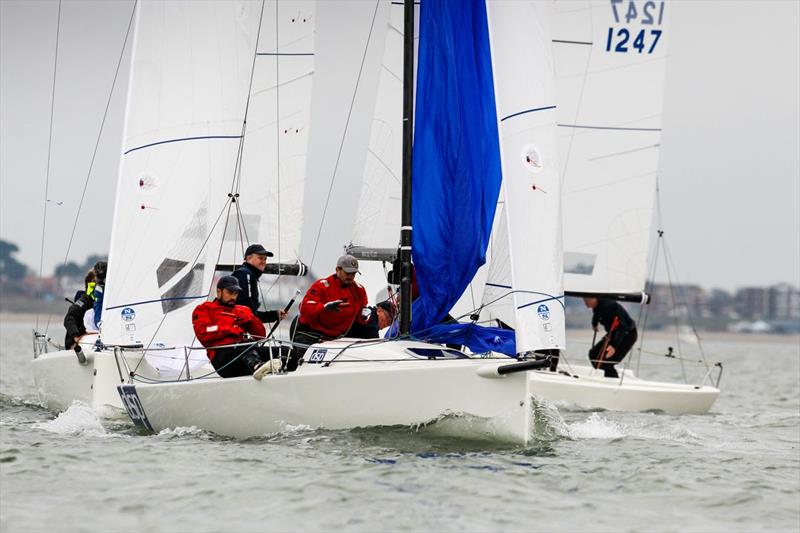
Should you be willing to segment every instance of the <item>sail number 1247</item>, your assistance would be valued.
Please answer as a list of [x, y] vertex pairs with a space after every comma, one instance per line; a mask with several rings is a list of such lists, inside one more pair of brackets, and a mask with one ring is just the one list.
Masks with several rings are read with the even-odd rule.
[[638, 24], [645, 27], [637, 30], [624, 27], [618, 28], [610, 27], [607, 34], [606, 51], [623, 53], [635, 51], [642, 53], [652, 54], [664, 30], [652, 28], [652, 26], [660, 26], [662, 22], [664, 13], [664, 2], [647, 1], [638, 3], [633, 0], [610, 0], [614, 21], [618, 24]]

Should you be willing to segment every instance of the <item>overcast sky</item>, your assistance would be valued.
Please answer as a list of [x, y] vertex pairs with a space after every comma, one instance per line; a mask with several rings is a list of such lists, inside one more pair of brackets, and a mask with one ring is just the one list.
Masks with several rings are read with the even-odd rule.
[[[800, 286], [800, 1], [673, 1], [660, 176], [665, 230], [679, 281], [730, 290], [742, 286], [789, 282]], [[58, 7], [58, 2], [0, 0], [0, 237], [20, 245], [19, 259], [37, 270], [39, 266]], [[133, 3], [123, 0], [63, 1], [55, 91], [54, 116], [43, 273], [48, 274], [64, 259]], [[90, 253], [107, 253], [120, 149], [126, 67], [125, 61], [102, 137], [69, 258], [80, 262]]]

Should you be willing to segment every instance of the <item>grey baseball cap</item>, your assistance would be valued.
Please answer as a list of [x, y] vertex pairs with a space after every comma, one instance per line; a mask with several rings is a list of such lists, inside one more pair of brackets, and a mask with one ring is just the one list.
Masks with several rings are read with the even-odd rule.
[[360, 273], [359, 268], [359, 264], [357, 259], [351, 255], [343, 255], [338, 259], [337, 264], [337, 268], [341, 268], [347, 273]]

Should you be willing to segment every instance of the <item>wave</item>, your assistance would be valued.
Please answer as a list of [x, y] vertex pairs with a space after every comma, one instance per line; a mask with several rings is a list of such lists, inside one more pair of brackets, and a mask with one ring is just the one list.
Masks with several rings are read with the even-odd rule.
[[34, 424], [32, 428], [41, 429], [53, 433], [64, 435], [83, 436], [108, 436], [108, 433], [102, 424], [100, 416], [88, 405], [79, 401], [75, 401], [67, 410], [59, 414], [55, 419]]

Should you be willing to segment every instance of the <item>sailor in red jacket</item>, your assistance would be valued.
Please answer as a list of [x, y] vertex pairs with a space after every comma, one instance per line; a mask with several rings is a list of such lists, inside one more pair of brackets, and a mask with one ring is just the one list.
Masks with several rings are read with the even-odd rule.
[[[196, 336], [204, 347], [208, 348], [246, 342], [245, 334], [260, 338], [265, 337], [266, 332], [263, 324], [248, 307], [235, 304], [237, 296], [241, 289], [236, 278], [232, 276], [223, 276], [217, 283], [216, 300], [202, 303], [194, 311], [192, 317], [193, 326]], [[251, 346], [240, 346], [207, 350], [208, 357], [218, 374], [223, 377], [235, 377], [253, 374], [256, 379], [261, 379], [263, 375], [272, 371], [274, 367], [269, 364], [269, 352], [263, 353], [256, 345]], [[280, 360], [275, 364], [279, 369]]]
[[[295, 343], [309, 345], [322, 340], [328, 340], [345, 335], [355, 325], [366, 325], [372, 313], [367, 307], [368, 299], [364, 287], [354, 280], [359, 268], [358, 260], [350, 255], [344, 255], [338, 259], [335, 273], [329, 277], [318, 280], [309, 288], [300, 306], [300, 313], [293, 339]], [[305, 351], [305, 347], [296, 345], [294, 359], [299, 359]]]

